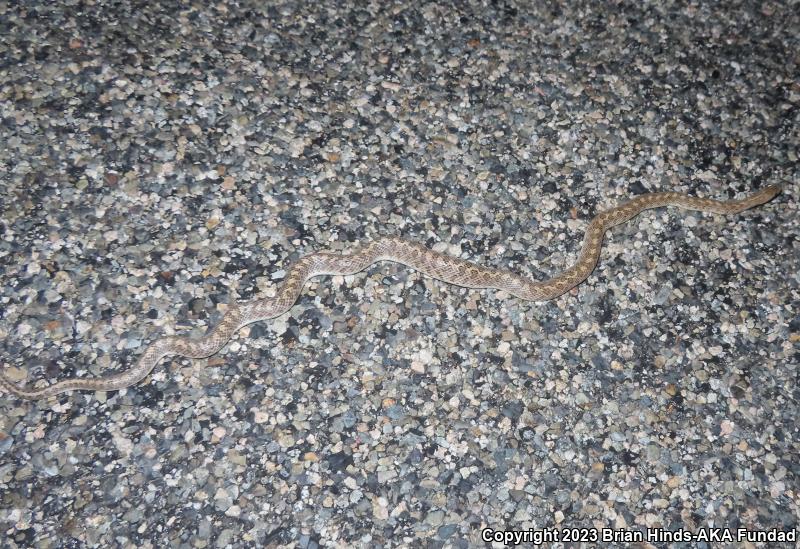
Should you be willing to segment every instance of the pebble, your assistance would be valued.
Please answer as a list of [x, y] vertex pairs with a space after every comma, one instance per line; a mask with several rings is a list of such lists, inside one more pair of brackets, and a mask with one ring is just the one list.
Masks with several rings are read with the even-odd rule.
[[134, 363], [149, 343], [162, 335], [202, 336], [236, 300], [271, 297], [298, 258], [317, 250], [341, 252], [378, 235], [401, 235], [448, 254], [542, 279], [570, 265], [591, 215], [643, 192], [673, 190], [710, 198], [734, 198], [773, 182], [785, 187], [772, 203], [731, 217], [658, 208], [608, 233], [599, 263], [586, 282], [549, 303], [524, 302], [504, 292], [451, 287], [387, 261], [358, 274], [314, 279], [287, 315], [248, 326], [212, 359], [166, 358], [140, 383], [122, 391], [74, 393], [34, 404], [0, 395], [0, 516], [4, 547], [47, 547], [62, 542], [115, 547], [218, 547], [481, 546], [480, 528], [700, 527], [798, 528], [796, 367], [798, 362], [798, 136], [792, 125], [799, 103], [792, 18], [781, 3], [689, 4], [666, 9], [652, 2], [616, 6], [490, 2], [475, 7], [401, 1], [391, 4], [259, 3], [96, 2], [86, 11], [61, 2], [4, 4], [4, 68], [0, 75], [0, 165], [4, 167], [0, 233], [0, 334], [3, 371], [16, 382], [101, 375]]

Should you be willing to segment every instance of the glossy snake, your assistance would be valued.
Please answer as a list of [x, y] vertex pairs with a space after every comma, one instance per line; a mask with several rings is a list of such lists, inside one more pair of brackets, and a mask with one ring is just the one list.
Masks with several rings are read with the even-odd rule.
[[164, 357], [174, 355], [192, 358], [204, 358], [216, 354], [240, 328], [251, 323], [276, 317], [288, 311], [294, 304], [308, 279], [322, 275], [348, 275], [360, 272], [376, 262], [383, 260], [398, 262], [444, 282], [470, 288], [496, 288], [525, 300], [549, 300], [560, 296], [586, 279], [596, 266], [600, 254], [604, 233], [612, 227], [630, 220], [644, 210], [665, 206], [676, 206], [687, 209], [722, 214], [734, 214], [769, 201], [781, 191], [773, 184], [741, 200], [723, 201], [694, 197], [674, 192], [652, 193], [638, 196], [623, 204], [596, 215], [588, 225], [577, 261], [567, 269], [546, 281], [538, 282], [508, 271], [479, 266], [468, 261], [439, 253], [418, 244], [394, 237], [383, 237], [355, 248], [347, 255], [324, 252], [318, 252], [302, 257], [291, 268], [274, 297], [249, 301], [231, 306], [220, 323], [199, 340], [182, 337], [164, 337], [150, 344], [133, 367], [103, 377], [65, 379], [40, 388], [21, 388], [4, 375], [0, 373], [0, 385], [5, 391], [23, 399], [40, 399], [71, 390], [113, 391], [128, 387], [145, 378]]

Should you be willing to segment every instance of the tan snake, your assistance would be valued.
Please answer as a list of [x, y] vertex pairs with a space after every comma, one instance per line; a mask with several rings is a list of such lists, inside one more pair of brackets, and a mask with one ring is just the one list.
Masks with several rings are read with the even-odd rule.
[[665, 206], [677, 206], [686, 209], [723, 214], [734, 214], [769, 201], [781, 191], [780, 186], [770, 185], [741, 200], [723, 201], [694, 197], [674, 192], [652, 193], [638, 196], [621, 205], [598, 214], [590, 221], [576, 262], [561, 273], [543, 282], [533, 281], [512, 272], [479, 266], [468, 261], [436, 252], [418, 244], [394, 237], [383, 237], [358, 247], [346, 255], [324, 252], [316, 252], [303, 257], [292, 266], [275, 296], [232, 305], [216, 327], [199, 339], [172, 336], [159, 339], [149, 345], [134, 367], [103, 377], [66, 379], [41, 388], [21, 388], [0, 372], [0, 385], [5, 391], [23, 399], [40, 399], [71, 390], [111, 391], [128, 387], [142, 380], [165, 356], [176, 355], [192, 358], [206, 358], [218, 352], [240, 328], [251, 323], [276, 317], [288, 311], [294, 304], [308, 279], [322, 275], [348, 275], [358, 273], [378, 261], [387, 260], [403, 264], [436, 279], [461, 287], [501, 289], [523, 300], [549, 300], [560, 296], [586, 279], [598, 263], [604, 234], [609, 228], [625, 222], [647, 209]]

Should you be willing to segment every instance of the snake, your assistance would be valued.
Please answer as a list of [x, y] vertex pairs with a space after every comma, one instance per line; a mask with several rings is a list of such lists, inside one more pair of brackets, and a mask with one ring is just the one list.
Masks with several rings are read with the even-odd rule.
[[272, 297], [232, 303], [218, 324], [200, 338], [169, 336], [155, 340], [147, 347], [133, 366], [115, 373], [97, 377], [73, 377], [40, 387], [21, 387], [4, 374], [0, 372], [0, 388], [19, 399], [43, 399], [70, 391], [112, 391], [124, 389], [140, 382], [168, 355], [196, 359], [207, 358], [219, 352], [240, 329], [249, 324], [277, 317], [292, 309], [308, 279], [326, 275], [353, 275], [380, 261], [393, 261], [449, 284], [469, 288], [502, 290], [522, 300], [545, 301], [561, 296], [587, 279], [598, 263], [605, 233], [611, 228], [630, 220], [645, 210], [667, 206], [725, 215], [736, 214], [769, 201], [781, 192], [780, 185], [769, 185], [742, 199], [723, 201], [673, 192], [657, 192], [638, 195], [616, 207], [600, 212], [588, 223], [577, 259], [572, 265], [547, 280], [537, 281], [510, 271], [482, 266], [467, 260], [438, 252], [418, 243], [394, 236], [383, 236], [355, 246], [348, 253], [316, 252], [303, 256], [291, 265]]

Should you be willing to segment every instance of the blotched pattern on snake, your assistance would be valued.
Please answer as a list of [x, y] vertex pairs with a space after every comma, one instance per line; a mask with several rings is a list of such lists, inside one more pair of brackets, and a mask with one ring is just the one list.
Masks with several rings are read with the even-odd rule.
[[723, 201], [694, 197], [675, 192], [651, 193], [638, 196], [621, 205], [598, 214], [589, 222], [577, 260], [573, 265], [546, 281], [537, 282], [508, 271], [483, 267], [465, 260], [439, 253], [418, 244], [395, 237], [383, 237], [356, 247], [347, 255], [324, 252], [317, 252], [303, 257], [292, 266], [274, 297], [249, 301], [231, 306], [219, 324], [203, 337], [196, 339], [181, 337], [166, 337], [155, 341], [147, 348], [133, 367], [103, 377], [66, 379], [40, 388], [21, 388], [4, 375], [0, 373], [0, 385], [6, 392], [23, 399], [40, 399], [71, 390], [111, 391], [128, 387], [145, 378], [164, 357], [174, 355], [192, 358], [206, 358], [218, 352], [240, 328], [251, 323], [276, 317], [288, 311], [294, 304], [308, 279], [322, 275], [348, 275], [360, 272], [377, 261], [386, 260], [400, 263], [447, 283], [470, 288], [496, 288], [525, 300], [549, 300], [560, 296], [586, 279], [598, 263], [604, 234], [608, 229], [631, 219], [645, 210], [665, 206], [676, 206], [686, 209], [723, 214], [734, 214], [769, 201], [780, 192], [780, 186], [771, 185], [741, 200]]

